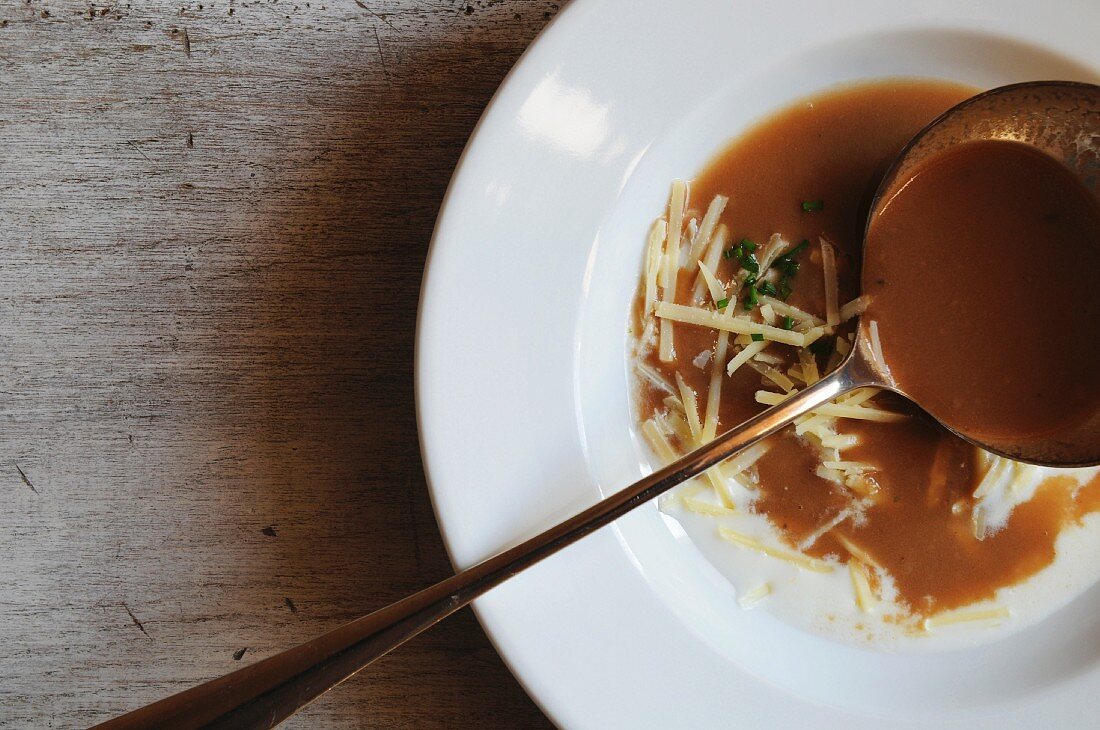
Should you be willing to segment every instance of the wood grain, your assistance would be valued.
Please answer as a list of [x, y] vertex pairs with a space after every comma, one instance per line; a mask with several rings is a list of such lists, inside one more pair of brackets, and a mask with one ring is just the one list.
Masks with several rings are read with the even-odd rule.
[[[22, 1], [0, 4], [0, 491], [0, 727], [85, 726], [298, 643], [450, 573], [432, 514], [419, 460], [412, 392], [413, 332], [421, 272], [435, 215], [456, 159], [493, 89], [559, 4], [529, 1], [373, 0], [87, 3]], [[548, 727], [548, 723], [508, 673], [467, 610], [335, 690], [286, 725], [295, 728]]]

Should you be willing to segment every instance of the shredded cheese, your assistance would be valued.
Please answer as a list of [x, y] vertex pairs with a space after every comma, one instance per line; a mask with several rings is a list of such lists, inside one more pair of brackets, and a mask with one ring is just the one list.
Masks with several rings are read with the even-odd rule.
[[790, 393], [794, 388], [794, 382], [788, 377], [771, 366], [758, 365], [750, 361], [750, 366], [757, 370], [764, 378], [778, 386], [785, 392]]
[[780, 234], [776, 233], [770, 237], [765, 249], [761, 253], [759, 264], [760, 270], [765, 275], [769, 272], [770, 268], [776, 259], [785, 252], [790, 245]]
[[996, 607], [984, 610], [964, 611], [952, 612], [929, 617], [924, 620], [922, 625], [926, 632], [940, 627], [962, 623], [975, 622], [990, 622], [996, 625], [1010, 618], [1012, 614], [1008, 607]]
[[784, 359], [773, 354], [761, 350], [752, 356], [753, 360], [771, 365], [781, 365], [785, 363]]
[[855, 446], [858, 442], [858, 437], [851, 435], [838, 434], [825, 436], [821, 438], [822, 447], [834, 449], [843, 449]]
[[636, 366], [636, 371], [655, 387], [672, 395], [676, 395], [676, 390], [668, 382], [661, 373], [650, 366], [644, 363], [639, 362]]
[[[674, 302], [678, 286], [679, 263], [685, 201], [687, 192], [686, 183], [681, 180], [675, 180], [672, 185], [669, 207], [669, 217], [664, 265], [662, 272], [663, 278], [662, 302]], [[673, 323], [667, 319], [661, 319], [659, 331], [659, 359], [663, 362], [672, 362], [675, 358], [673, 342]]]
[[665, 434], [654, 419], [649, 419], [642, 425], [642, 431], [654, 452], [667, 464], [671, 463], [678, 458], [676, 453]]
[[850, 301], [841, 307], [839, 313], [840, 322], [845, 322], [865, 312], [870, 303], [870, 298], [864, 295]]
[[803, 569], [821, 573], [828, 573], [833, 571], [833, 566], [823, 561], [786, 550], [768, 545], [756, 539], [720, 525], [719, 530], [720, 536], [727, 541], [777, 559], [783, 560]]
[[852, 557], [859, 561], [866, 566], [870, 566], [878, 570], [882, 570], [881, 565], [875, 560], [861, 547], [855, 543], [849, 538], [838, 532], [833, 534], [834, 539], [838, 541]]
[[771, 593], [771, 587], [769, 583], [765, 582], [751, 589], [738, 598], [738, 602], [742, 609], [748, 609], [758, 604]]
[[656, 315], [666, 321], [672, 321], [701, 326], [733, 333], [750, 335], [755, 334], [761, 335], [767, 340], [803, 347], [808, 339], [806, 334], [782, 329], [758, 323], [743, 317], [725, 317], [721, 313], [662, 301], [657, 304]]
[[720, 283], [715, 275], [703, 261], [698, 261], [698, 267], [701, 275], [706, 283], [707, 288], [716, 307], [720, 301], [726, 298], [725, 288]]
[[859, 560], [852, 559], [848, 563], [849, 571], [856, 599], [856, 603], [860, 610], [866, 613], [872, 612], [878, 602], [872, 590], [867, 569]]
[[683, 497], [682, 502], [687, 510], [700, 514], [717, 517], [723, 517], [735, 515], [736, 511], [728, 507], [708, 502], [697, 498], [689, 497]]
[[763, 295], [759, 298], [762, 303], [770, 306], [777, 314], [789, 316], [798, 321], [807, 324], [812, 327], [820, 327], [826, 325], [825, 321], [812, 314], [805, 311], [776, 298], [767, 295]]
[[696, 393], [689, 386], [678, 371], [675, 376], [681, 400], [683, 404], [687, 422], [694, 441], [698, 443], [702, 428], [698, 413]]
[[689, 268], [699, 261], [715, 230], [718, 220], [728, 201], [727, 197], [720, 195], [716, 195], [710, 204], [692, 241], [685, 266]]
[[[729, 234], [729, 229], [722, 223], [717, 228], [702, 260], [712, 272], [716, 271]], [[693, 302], [701, 300], [705, 286], [701, 273], [696, 279], [693, 295]]]
[[975, 489], [973, 493], [974, 499], [980, 500], [986, 496], [1006, 477], [1013, 467], [1013, 461], [998, 456], [992, 455], [992, 463]]
[[651, 226], [647, 247], [646, 264], [645, 287], [644, 314], [648, 315], [652, 311], [657, 299], [657, 292], [658, 278], [662, 264], [662, 250], [667, 229], [667, 225], [663, 219], [659, 219]]
[[762, 443], [758, 443], [738, 453], [725, 462], [726, 467], [732, 474], [740, 474], [750, 468], [768, 451], [768, 447]]
[[773, 308], [768, 304], [763, 304], [759, 310], [763, 321], [768, 324], [774, 326], [777, 320], [777, 316]]
[[732, 376], [735, 371], [755, 356], [759, 354], [768, 346], [768, 342], [764, 341], [752, 342], [751, 340], [728, 364], [726, 370], [727, 376]]
[[823, 236], [819, 236], [819, 244], [821, 249], [822, 263], [824, 278], [826, 306], [826, 324], [831, 327], [838, 325], [841, 320], [838, 300], [839, 294], [839, 285], [836, 266], [835, 252], [832, 246]]
[[816, 357], [811, 351], [804, 349], [798, 352], [798, 355], [801, 367], [802, 378], [808, 385], [812, 385], [818, 382], [820, 378]]
[[851, 510], [846, 508], [841, 510], [832, 518], [821, 525], [803, 539], [798, 545], [799, 550], [804, 551], [813, 545], [819, 539], [849, 517], [851, 514]]

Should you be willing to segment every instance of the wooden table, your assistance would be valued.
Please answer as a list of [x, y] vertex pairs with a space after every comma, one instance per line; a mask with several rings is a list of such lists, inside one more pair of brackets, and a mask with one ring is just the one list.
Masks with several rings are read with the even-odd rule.
[[[99, 721], [295, 644], [447, 575], [450, 570], [432, 514], [419, 458], [413, 403], [412, 354], [418, 290], [431, 228], [450, 173], [481, 110], [507, 70], [559, 5], [541, 0], [216, 0], [115, 3], [11, 0], [0, 5], [0, 488], [0, 723], [5, 727], [76, 727]], [[329, 694], [286, 725], [295, 728], [549, 727], [509, 673], [466, 610]]]

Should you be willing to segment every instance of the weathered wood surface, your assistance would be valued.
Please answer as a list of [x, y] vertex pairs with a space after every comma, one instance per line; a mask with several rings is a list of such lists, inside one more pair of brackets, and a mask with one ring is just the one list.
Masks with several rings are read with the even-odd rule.
[[[412, 393], [413, 330], [421, 271], [436, 209], [465, 140], [503, 74], [559, 6], [551, 2], [428, 0], [212, 0], [118, 4], [5, 0], [0, 6], [0, 547], [0, 725], [13, 728], [85, 726], [292, 645], [446, 575], [450, 571], [429, 505], [418, 455]], [[296, 728], [542, 727], [548, 725], [506, 670], [467, 610], [323, 698], [287, 725]]]

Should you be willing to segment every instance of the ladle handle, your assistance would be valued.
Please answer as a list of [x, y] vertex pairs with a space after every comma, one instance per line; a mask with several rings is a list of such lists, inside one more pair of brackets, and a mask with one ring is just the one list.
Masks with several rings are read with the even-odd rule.
[[96, 726], [103, 730], [191, 730], [197, 728], [271, 728], [359, 670], [514, 575], [611, 522], [640, 505], [784, 427], [812, 409], [864, 384], [851, 376], [855, 369], [843, 366], [823, 380], [723, 434], [716, 439], [563, 522], [507, 550], [408, 597], [340, 627], [313, 640]]

